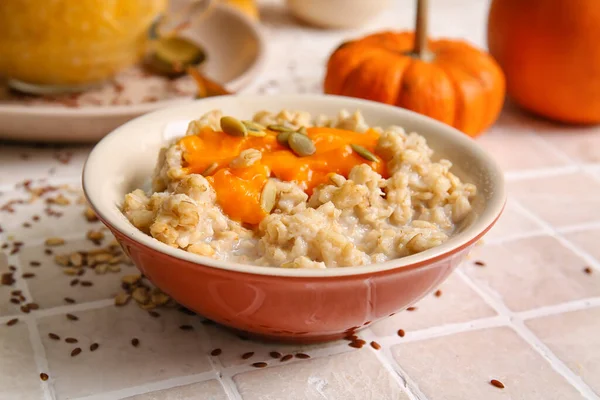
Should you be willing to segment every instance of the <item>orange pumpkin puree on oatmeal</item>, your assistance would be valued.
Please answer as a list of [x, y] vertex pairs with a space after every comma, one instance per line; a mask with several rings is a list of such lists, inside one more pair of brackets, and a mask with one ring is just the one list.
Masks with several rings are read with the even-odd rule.
[[[301, 133], [288, 131], [288, 137], [293, 133], [306, 136], [314, 145], [313, 153], [301, 156], [296, 152], [279, 136], [283, 132], [268, 128], [257, 134], [249, 130], [247, 136], [235, 136], [205, 127], [197, 134], [184, 137], [178, 141], [183, 150], [184, 170], [188, 173], [203, 174], [215, 190], [218, 204], [231, 219], [250, 224], [257, 224], [270, 213], [261, 206], [261, 194], [269, 178], [274, 177], [280, 180], [294, 182], [310, 195], [315, 187], [329, 181], [329, 176], [334, 173], [347, 177], [354, 166], [364, 163], [386, 178], [386, 164], [373, 153], [380, 135], [377, 131], [370, 129], [363, 133], [334, 128], [320, 127], [310, 127]], [[366, 148], [372, 161], [359, 154]], [[239, 162], [240, 158], [248, 162]]]

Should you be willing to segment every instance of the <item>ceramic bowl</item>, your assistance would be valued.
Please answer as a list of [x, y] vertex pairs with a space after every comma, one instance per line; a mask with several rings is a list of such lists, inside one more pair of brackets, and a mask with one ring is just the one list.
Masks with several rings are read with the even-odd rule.
[[355, 28], [365, 25], [372, 19], [390, 7], [391, 0], [371, 0], [367, 1], [363, 0], [287, 0], [287, 5], [294, 16], [303, 21], [309, 24], [324, 28], [341, 29]]
[[[470, 249], [493, 225], [501, 213], [505, 202], [505, 192], [502, 173], [494, 161], [471, 139], [453, 128], [429, 118], [400, 108], [352, 98], [322, 95], [295, 95], [255, 96], [246, 95], [216, 97], [157, 111], [128, 122], [105, 137], [93, 150], [84, 166], [83, 183], [86, 196], [101, 220], [108, 226], [129, 256], [147, 278], [181, 304], [221, 324], [265, 338], [299, 342], [322, 341], [336, 339], [403, 310], [436, 288], [463, 259]], [[425, 136], [438, 157], [444, 157], [454, 162], [453, 172], [463, 179], [478, 186], [478, 194], [474, 201], [474, 209], [467, 221], [446, 243], [418, 254], [373, 265], [319, 270], [262, 267], [215, 260], [170, 247], [137, 230], [119, 210], [125, 194], [148, 183], [160, 149], [170, 138], [183, 134], [188, 122], [213, 109], [220, 109], [226, 114], [248, 119], [259, 110], [278, 111], [282, 109], [303, 110], [316, 114], [336, 115], [340, 109], [361, 110], [370, 126], [401, 125], [408, 131], [415, 131]]]

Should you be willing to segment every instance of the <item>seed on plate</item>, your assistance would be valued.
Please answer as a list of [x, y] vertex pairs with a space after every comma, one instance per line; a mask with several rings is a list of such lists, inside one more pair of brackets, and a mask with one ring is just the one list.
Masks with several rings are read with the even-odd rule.
[[292, 132], [293, 131], [282, 131], [276, 136], [276, 140], [277, 140], [279, 144], [283, 145], [281, 146], [289, 147], [288, 141], [289, 137]]
[[273, 358], [278, 359], [282, 357], [281, 353], [280, 353], [276, 351], [272, 351], [268, 354]]
[[134, 338], [131, 340], [131, 344], [135, 347], [138, 347], [140, 342], [138, 338]]
[[75, 338], [74, 338], [68, 337], [70, 338], [65, 338], [65, 342], [68, 343], [72, 344], [74, 343], [78, 343], [78, 340]]
[[246, 137], [248, 134], [246, 127], [241, 121], [233, 117], [229, 116], [223, 116], [220, 120], [220, 126], [223, 132], [231, 136], [238, 137]]
[[45, 240], [45, 245], [48, 246], [58, 246], [63, 245], [65, 244], [65, 240], [59, 237], [50, 237]]
[[303, 353], [298, 353], [294, 355], [296, 356], [295, 357], [299, 359], [307, 359], [311, 357], [307, 354]]
[[381, 349], [381, 345], [378, 343], [374, 341], [371, 341], [370, 343], [371, 347], [375, 349], [376, 350], [377, 350]]
[[182, 325], [178, 328], [185, 331], [189, 331], [194, 329], [192, 325]]
[[316, 152], [316, 148], [314, 144], [310, 138], [306, 136], [296, 132], [290, 134], [288, 141], [289, 146], [294, 153], [300, 157], [309, 156]]
[[213, 349], [210, 354], [212, 355], [210, 356], [219, 356], [222, 352], [223, 351], [219, 348], [215, 348], [217, 349]]
[[403, 329], [399, 329], [397, 332], [398, 336], [403, 337], [405, 336], [405, 331]]
[[76, 321], [80, 319], [75, 315], [68, 313], [67, 315], [66, 313], [66, 318], [72, 321]]
[[272, 125], [268, 125], [267, 128], [272, 131], [279, 132], [293, 132], [294, 130], [284, 125], [278, 124], [270, 124]]
[[501, 381], [494, 379], [493, 378], [490, 382], [490, 384], [496, 387], [501, 389], [505, 388], [505, 386]]
[[55, 340], [60, 340], [60, 336], [56, 334], [52, 333], [48, 333], [49, 338]]
[[78, 355], [82, 352], [81, 348], [78, 347], [78, 348], [73, 349], [71, 353], [71, 357], [74, 357]]
[[284, 355], [280, 360], [280, 362], [285, 362], [290, 360], [294, 357], [293, 356], [292, 354], [286, 354], [288, 355]]
[[8, 326], [12, 326], [14, 325], [19, 321], [18, 318], [14, 318], [6, 322], [7, 327]]
[[277, 189], [275, 184], [272, 179], [268, 179], [263, 188], [261, 194], [260, 204], [262, 209], [267, 213], [270, 213], [274, 207], [276, 202], [277, 193]]
[[268, 366], [269, 365], [265, 362], [256, 362], [252, 364], [253, 367], [258, 368], [264, 368]]
[[246, 359], [247, 359], [251, 358], [254, 354], [254, 352], [247, 352], [245, 353], [240, 357], [245, 360]]
[[202, 175], [206, 177], [211, 175], [217, 170], [218, 166], [219, 165], [215, 162], [212, 162], [202, 173]]
[[114, 300], [116, 306], [122, 306], [126, 305], [129, 301], [131, 297], [131, 295], [127, 293], [123, 292], [122, 292], [118, 294], [117, 295]]
[[98, 343], [95, 343], [91, 344], [89, 349], [93, 352], [94, 351], [98, 349], [99, 345]]
[[367, 149], [365, 147], [358, 145], [354, 144], [350, 144], [351, 148], [360, 156], [365, 159], [369, 161], [375, 162], [377, 161], [377, 157]]

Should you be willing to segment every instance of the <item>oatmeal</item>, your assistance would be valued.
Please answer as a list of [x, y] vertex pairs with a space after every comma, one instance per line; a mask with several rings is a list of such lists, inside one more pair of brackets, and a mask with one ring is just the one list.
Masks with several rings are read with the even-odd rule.
[[427, 145], [425, 138], [416, 133], [407, 133], [400, 127], [370, 128], [359, 112], [353, 114], [343, 111], [335, 118], [285, 110], [275, 114], [264, 111], [256, 114], [252, 121], [241, 121], [213, 111], [190, 123], [186, 134], [161, 150], [152, 181], [152, 194], [138, 189], [125, 196], [123, 212], [134, 226], [163, 243], [203, 256], [249, 264], [291, 268], [329, 268], [371, 264], [415, 254], [442, 244], [452, 235], [458, 225], [471, 211], [471, 201], [476, 193], [475, 185], [463, 182], [449, 170], [452, 164], [447, 160], [432, 161], [433, 152]]

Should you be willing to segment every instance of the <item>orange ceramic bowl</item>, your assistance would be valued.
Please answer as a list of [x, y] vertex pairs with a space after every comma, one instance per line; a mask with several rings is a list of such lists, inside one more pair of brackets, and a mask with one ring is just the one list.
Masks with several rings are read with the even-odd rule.
[[[180, 303], [200, 314], [219, 323], [260, 337], [287, 341], [308, 342], [337, 339], [410, 306], [439, 285], [463, 259], [469, 250], [493, 225], [501, 213], [505, 202], [505, 192], [502, 173], [494, 161], [471, 139], [447, 125], [409, 111], [378, 103], [344, 97], [320, 95], [286, 95], [282, 96], [227, 96], [211, 98], [154, 112], [126, 123], [100, 141], [89, 156], [83, 172], [83, 184], [86, 196], [99, 217], [110, 229], [135, 264], [153, 283]], [[278, 268], [246, 265], [216, 260], [170, 247], [137, 230], [120, 211], [124, 195], [137, 187], [147, 187], [160, 149], [171, 137], [184, 134], [187, 122], [212, 109], [221, 109], [225, 114], [245, 118], [260, 110], [278, 111], [284, 109], [307, 111], [314, 115], [321, 113], [334, 116], [342, 109], [361, 111], [370, 126], [399, 125], [423, 135], [439, 157], [447, 158], [454, 163], [453, 171], [462, 179], [478, 186], [478, 194], [474, 201], [474, 211], [446, 243], [418, 254], [382, 263], [365, 266], [319, 270]]]

